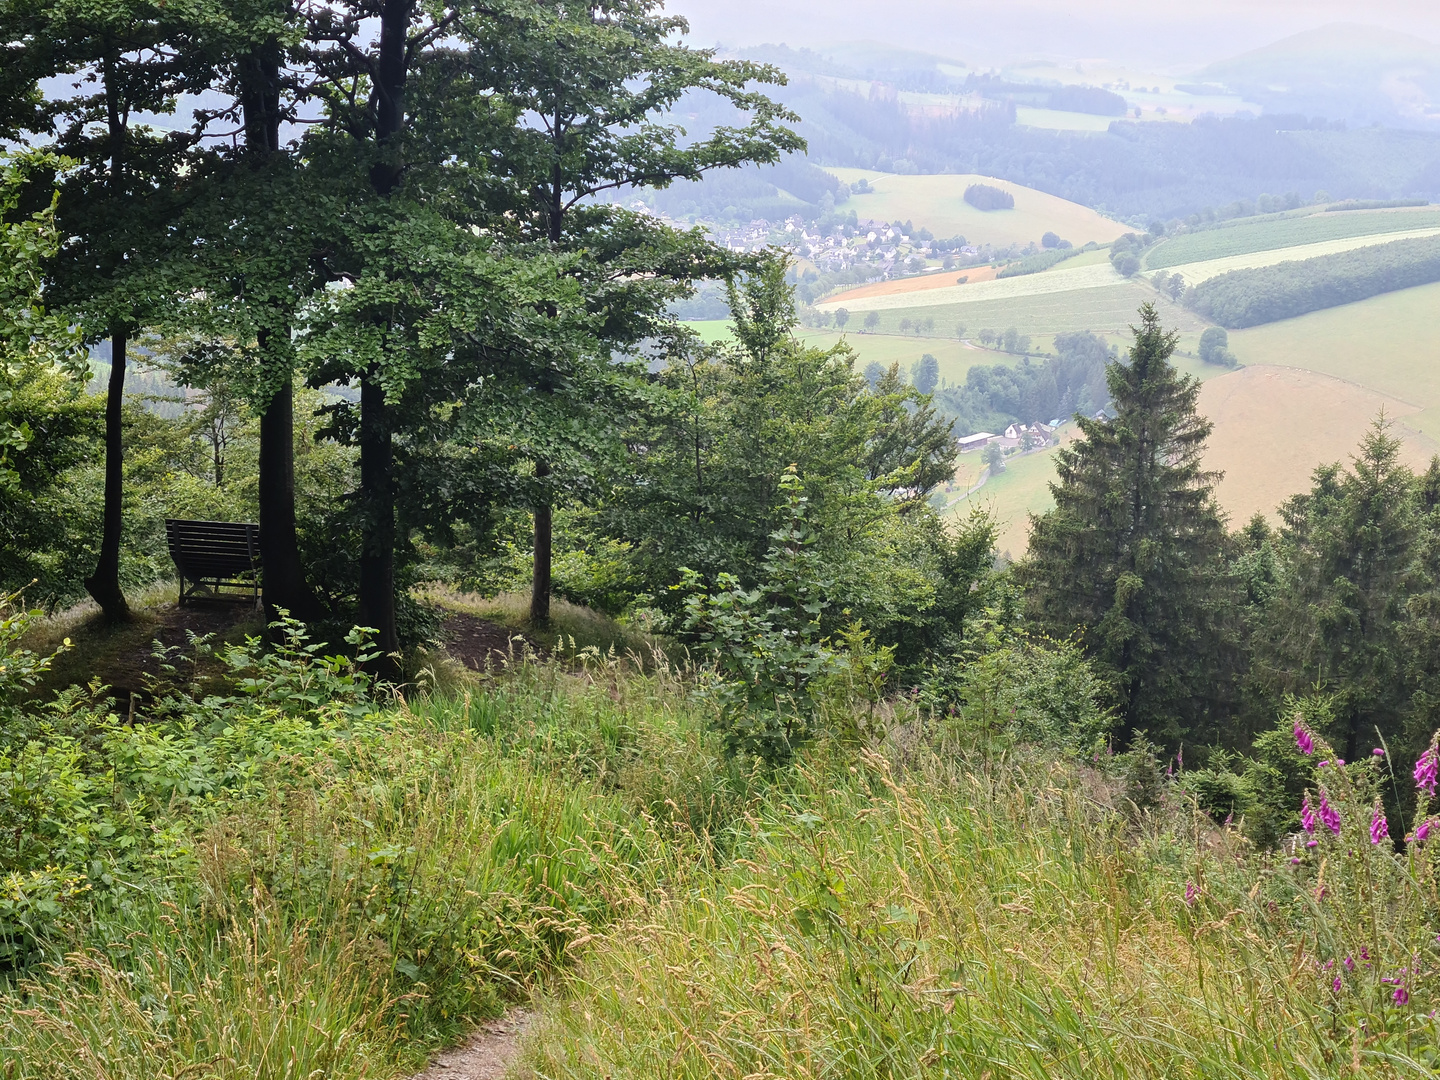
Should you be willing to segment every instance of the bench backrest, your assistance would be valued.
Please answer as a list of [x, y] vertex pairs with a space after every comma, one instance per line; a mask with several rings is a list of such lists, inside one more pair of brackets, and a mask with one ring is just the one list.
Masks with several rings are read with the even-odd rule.
[[186, 576], [193, 578], [226, 576], [253, 570], [260, 566], [259, 543], [259, 529], [258, 524], [166, 519], [167, 541], [172, 559]]

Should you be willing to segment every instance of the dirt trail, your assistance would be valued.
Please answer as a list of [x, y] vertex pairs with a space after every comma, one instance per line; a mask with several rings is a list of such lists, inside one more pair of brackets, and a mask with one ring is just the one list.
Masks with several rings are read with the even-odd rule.
[[535, 1020], [535, 1014], [529, 1009], [515, 1009], [499, 1019], [479, 1026], [465, 1043], [441, 1053], [426, 1070], [416, 1075], [412, 1080], [500, 1080], [518, 1053], [520, 1039]]

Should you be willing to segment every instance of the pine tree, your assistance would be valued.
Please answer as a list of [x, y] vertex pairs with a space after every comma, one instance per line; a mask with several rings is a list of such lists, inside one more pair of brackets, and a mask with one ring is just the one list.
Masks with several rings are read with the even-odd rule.
[[1225, 566], [1226, 534], [1212, 494], [1218, 474], [1203, 470], [1201, 461], [1211, 424], [1195, 412], [1200, 383], [1168, 364], [1178, 336], [1161, 328], [1154, 306], [1146, 304], [1127, 362], [1115, 361], [1106, 368], [1113, 420], [1076, 419], [1085, 437], [1057, 453], [1056, 508], [1033, 519], [1029, 556], [1017, 570], [1028, 591], [1028, 611], [1039, 628], [1059, 638], [1079, 632], [1083, 648], [1112, 686], [1127, 736], [1141, 730], [1166, 742], [1215, 736], [1229, 706], [1232, 667], [1220, 631], [1231, 589]]

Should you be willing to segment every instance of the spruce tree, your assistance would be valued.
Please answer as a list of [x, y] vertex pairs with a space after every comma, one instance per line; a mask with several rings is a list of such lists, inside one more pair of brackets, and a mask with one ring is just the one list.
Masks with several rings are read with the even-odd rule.
[[1278, 704], [1284, 692], [1304, 693], [1318, 690], [1329, 697], [1334, 724], [1327, 733], [1347, 760], [1374, 746], [1378, 732], [1394, 750], [1404, 744], [1407, 716], [1415, 715], [1416, 754], [1432, 731], [1433, 709], [1423, 688], [1435, 637], [1424, 630], [1433, 587], [1426, 572], [1426, 516], [1420, 496], [1424, 486], [1400, 460], [1400, 447], [1381, 416], [1366, 435], [1348, 470], [1335, 463], [1316, 469], [1312, 490], [1289, 500], [1282, 509], [1283, 578], [1266, 608], [1257, 642], [1255, 677], [1270, 704]]
[[1059, 638], [1078, 633], [1082, 647], [1113, 688], [1127, 737], [1141, 730], [1162, 741], [1215, 737], [1228, 708], [1232, 670], [1220, 632], [1230, 590], [1225, 561], [1226, 535], [1212, 492], [1219, 474], [1202, 469], [1202, 456], [1212, 425], [1195, 411], [1200, 382], [1177, 372], [1169, 363], [1178, 336], [1161, 328], [1154, 306], [1145, 304], [1127, 361], [1114, 361], [1107, 367], [1111, 421], [1076, 417], [1084, 437], [1056, 454], [1058, 479], [1051, 487], [1056, 508], [1033, 519], [1028, 559], [1016, 570], [1027, 591], [1028, 613], [1041, 630]]

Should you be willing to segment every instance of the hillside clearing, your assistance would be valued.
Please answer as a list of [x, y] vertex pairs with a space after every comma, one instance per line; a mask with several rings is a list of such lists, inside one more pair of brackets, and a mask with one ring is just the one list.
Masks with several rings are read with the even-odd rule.
[[[1079, 246], [1091, 240], [1103, 244], [1129, 231], [1127, 227], [1077, 203], [1016, 184], [975, 174], [895, 175], [863, 169], [829, 168], [830, 173], [854, 187], [857, 180], [865, 178], [875, 190], [869, 193], [853, 195], [845, 207], [854, 209], [860, 219], [913, 221], [916, 226], [930, 229], [937, 236], [963, 235], [971, 244], [1005, 246], [1037, 242], [1049, 230]], [[969, 184], [984, 183], [1009, 191], [1015, 198], [1014, 210], [984, 212], [964, 202], [963, 195]]]
[[[1108, 287], [1125, 282], [1124, 278], [1107, 263], [1073, 267], [1064, 266], [1041, 273], [932, 288], [924, 291], [871, 296], [850, 305], [857, 310], [887, 310], [964, 304]], [[815, 305], [819, 310], [832, 311], [840, 305], [839, 298], [829, 298]]]

